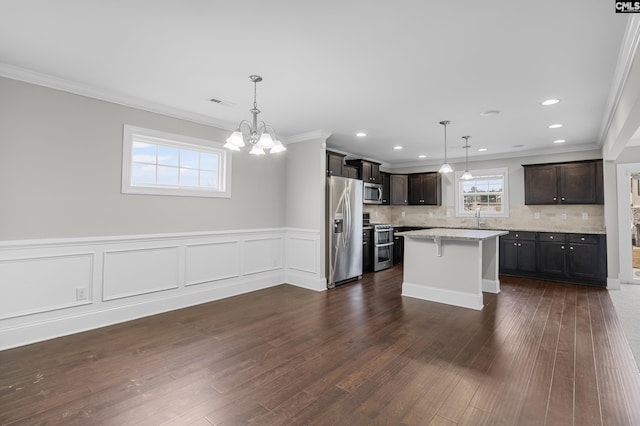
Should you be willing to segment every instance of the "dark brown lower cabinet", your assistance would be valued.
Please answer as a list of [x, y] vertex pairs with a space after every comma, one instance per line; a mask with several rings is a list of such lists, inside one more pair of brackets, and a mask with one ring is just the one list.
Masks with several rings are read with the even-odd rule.
[[512, 231], [508, 234], [500, 238], [500, 273], [510, 275], [529, 277], [604, 287], [606, 286], [606, 244], [605, 235], [595, 234], [545, 233], [521, 232], [519, 238], [513, 238], [520, 231]]
[[505, 272], [526, 273], [534, 273], [536, 270], [536, 248], [535, 239], [531, 240], [525, 240], [514, 238], [500, 238], [500, 270]]
[[363, 273], [373, 271], [373, 229], [363, 229], [363, 264], [362, 271]]

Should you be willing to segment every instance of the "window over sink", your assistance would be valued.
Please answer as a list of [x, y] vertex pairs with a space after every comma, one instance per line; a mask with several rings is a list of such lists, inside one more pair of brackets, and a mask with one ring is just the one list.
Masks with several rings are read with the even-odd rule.
[[474, 217], [478, 208], [482, 217], [509, 217], [508, 186], [508, 168], [498, 168], [500, 169], [470, 170], [473, 178], [468, 180], [461, 180], [462, 172], [455, 172], [455, 183], [456, 217]]

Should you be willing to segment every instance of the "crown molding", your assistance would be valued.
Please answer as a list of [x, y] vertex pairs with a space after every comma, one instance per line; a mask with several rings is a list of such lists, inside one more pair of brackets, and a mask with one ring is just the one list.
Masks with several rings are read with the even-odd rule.
[[312, 140], [322, 140], [326, 141], [330, 137], [332, 133], [322, 130], [315, 130], [317, 131], [312, 131], [290, 136], [285, 139], [286, 144], [290, 144], [295, 143]]
[[120, 105], [134, 108], [196, 123], [231, 131], [237, 128], [234, 124], [208, 116], [145, 100], [124, 94], [111, 91], [101, 88], [72, 81], [3, 63], [0, 63], [0, 77], [3, 77], [87, 97]]
[[640, 42], [640, 16], [632, 14], [630, 15], [620, 51], [613, 80], [609, 97], [607, 104], [599, 138], [599, 146], [603, 145], [607, 134], [609, 131], [613, 118], [617, 109], [625, 86], [630, 73], [635, 56], [637, 50]]

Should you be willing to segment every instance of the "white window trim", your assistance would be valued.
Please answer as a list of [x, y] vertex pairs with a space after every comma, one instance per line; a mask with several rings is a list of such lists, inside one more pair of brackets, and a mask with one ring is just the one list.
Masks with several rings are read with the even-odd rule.
[[[482, 217], [509, 217], [509, 200], [508, 177], [508, 168], [498, 168], [494, 169], [470, 170], [470, 171], [473, 176], [503, 175], [503, 212], [487, 212], [483, 211], [481, 214]], [[461, 176], [464, 173], [460, 171], [456, 171], [454, 188], [455, 192], [455, 205], [456, 217], [474, 217], [476, 212], [467, 212], [463, 211], [463, 195], [460, 189]]]
[[[123, 134], [122, 194], [162, 195], [173, 196], [187, 196], [221, 198], [231, 198], [231, 179], [232, 157], [231, 153], [223, 147], [222, 143], [181, 135], [173, 134], [156, 130], [138, 127], [124, 124]], [[131, 185], [132, 151], [134, 137], [141, 139], [146, 139], [151, 143], [214, 153], [220, 156], [219, 172], [220, 180], [220, 190], [154, 185]]]

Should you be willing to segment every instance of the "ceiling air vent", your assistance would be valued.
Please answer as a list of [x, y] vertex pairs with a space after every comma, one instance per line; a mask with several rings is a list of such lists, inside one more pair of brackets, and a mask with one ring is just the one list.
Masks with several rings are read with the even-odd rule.
[[232, 107], [236, 105], [235, 103], [221, 99], [217, 98], [210, 98], [209, 100], [212, 102], [229, 107]]

